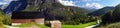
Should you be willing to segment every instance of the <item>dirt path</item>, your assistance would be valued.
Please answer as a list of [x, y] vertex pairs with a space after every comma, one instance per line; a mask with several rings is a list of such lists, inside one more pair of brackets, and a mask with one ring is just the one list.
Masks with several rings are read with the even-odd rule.
[[97, 25], [91, 25], [93, 26], [84, 27], [87, 28], [92, 28], [96, 26]]
[[97, 24], [85, 27], [86, 28], [92, 28], [99, 25], [100, 23], [99, 19], [97, 22]]

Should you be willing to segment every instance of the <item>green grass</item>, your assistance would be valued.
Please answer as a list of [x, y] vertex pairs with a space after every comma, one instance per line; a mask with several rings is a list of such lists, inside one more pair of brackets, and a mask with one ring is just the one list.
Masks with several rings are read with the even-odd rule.
[[15, 26], [17, 27], [27, 27], [32, 25], [34, 23], [23, 23], [25, 24], [17, 25]]
[[62, 25], [62, 28], [82, 28], [92, 25], [97, 23], [95, 22], [91, 22], [89, 23], [84, 24], [74, 25]]
[[41, 28], [49, 28], [49, 27], [44, 25], [38, 24], [35, 25]]
[[25, 27], [29, 27], [33, 25], [35, 25], [41, 28], [50, 28], [48, 27], [47, 26], [35, 23], [31, 22], [33, 23], [26, 23], [19, 25], [18, 25], [14, 27], [19, 27], [24, 28]]
[[[62, 25], [62, 28], [82, 28], [92, 25], [97, 23], [95, 22], [89, 22], [91, 23], [81, 24], [81, 23], [78, 25]], [[24, 23], [26, 24], [22, 24], [18, 26], [14, 26], [17, 27], [22, 27], [20, 28], [28, 27], [32, 25], [35, 25], [41, 28], [51, 28], [44, 25], [33, 23]]]

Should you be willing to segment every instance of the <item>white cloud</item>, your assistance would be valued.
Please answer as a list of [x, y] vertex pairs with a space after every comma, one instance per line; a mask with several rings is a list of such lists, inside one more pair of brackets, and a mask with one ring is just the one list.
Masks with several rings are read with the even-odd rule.
[[96, 1], [102, 1], [100, 0], [93, 0]]
[[75, 6], [75, 3], [73, 1], [69, 1], [59, 0], [59, 1], [62, 5], [69, 6]]
[[0, 0], [0, 5], [2, 5], [1, 9], [5, 9], [9, 4], [11, 1], [14, 1], [12, 0], [2, 0], [1, 2]]
[[0, 5], [8, 4], [9, 3], [1, 2], [0, 1]]
[[2, 0], [0, 3], [0, 5], [7, 4], [8, 4], [13, 0]]
[[11, 0], [4, 0], [7, 1], [13, 1]]
[[85, 7], [90, 8], [98, 9], [102, 8], [102, 5], [98, 3], [86, 3]]

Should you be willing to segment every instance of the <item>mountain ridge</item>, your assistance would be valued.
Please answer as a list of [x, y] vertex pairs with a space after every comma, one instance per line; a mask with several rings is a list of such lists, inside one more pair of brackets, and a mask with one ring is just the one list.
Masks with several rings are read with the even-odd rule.
[[92, 12], [87, 15], [99, 16], [100, 16], [106, 13], [111, 10], [113, 11], [115, 8], [116, 7], [106, 7], [102, 8], [93, 12]]

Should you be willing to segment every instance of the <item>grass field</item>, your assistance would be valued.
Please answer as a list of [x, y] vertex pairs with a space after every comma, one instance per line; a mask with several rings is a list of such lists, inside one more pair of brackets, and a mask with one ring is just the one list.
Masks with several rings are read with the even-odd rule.
[[62, 28], [82, 28], [92, 25], [97, 23], [95, 22], [91, 22], [89, 23], [84, 24], [74, 25], [62, 25]]
[[27, 23], [16, 26], [14, 27], [21, 27], [19, 28], [29, 27], [33, 25], [37, 26], [35, 27], [44, 28], [50, 28], [48, 27], [47, 26], [35, 23], [31, 22], [33, 23]]
[[[83, 28], [89, 26], [96, 24], [96, 22], [89, 22], [91, 23], [81, 24], [81, 23], [78, 25], [62, 25], [62, 28]], [[51, 28], [43, 25], [42, 25], [34, 23], [25, 23], [27, 24], [23, 24], [15, 27], [21, 27], [21, 28], [30, 26], [34, 24], [35, 25], [42, 28]]]

